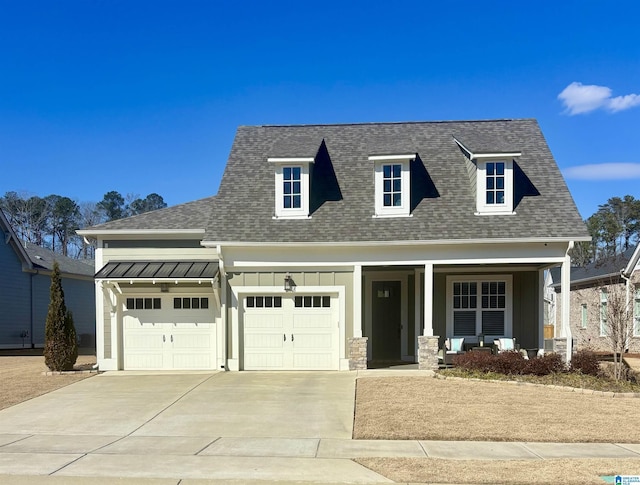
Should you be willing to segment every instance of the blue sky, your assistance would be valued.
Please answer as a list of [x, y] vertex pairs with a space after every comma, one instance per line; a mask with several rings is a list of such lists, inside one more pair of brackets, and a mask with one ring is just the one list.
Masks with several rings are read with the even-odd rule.
[[584, 218], [610, 197], [630, 194], [640, 199], [640, 156], [637, 149], [640, 132], [640, 42], [637, 37], [638, 2], [550, 1], [329, 1], [212, 1], [62, 0], [58, 1], [0, 0], [0, 194], [13, 191], [45, 196], [54, 193], [82, 201], [98, 201], [110, 190], [143, 196], [156, 191], [170, 206], [215, 194], [238, 125], [511, 118], [537, 118]]

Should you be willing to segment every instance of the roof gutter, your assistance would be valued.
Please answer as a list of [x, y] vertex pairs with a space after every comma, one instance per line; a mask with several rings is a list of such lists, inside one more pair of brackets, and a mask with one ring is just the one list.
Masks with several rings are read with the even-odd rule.
[[187, 236], [190, 239], [201, 239], [205, 234], [205, 229], [120, 229], [100, 230], [84, 229], [76, 231], [77, 234], [84, 237], [112, 237], [115, 239], [121, 239], [133, 236], [140, 239], [152, 239], [161, 236], [171, 239], [176, 239]]
[[624, 270], [621, 271], [621, 273], [626, 280], [631, 276], [640, 259], [640, 242], [634, 252], [627, 265]]
[[590, 241], [591, 237], [573, 238], [559, 238], [524, 238], [518, 239], [500, 238], [453, 240], [415, 240], [393, 241], [354, 241], [332, 242], [280, 242], [276, 241], [266, 242], [226, 241], [212, 241], [202, 240], [201, 245], [205, 247], [231, 246], [240, 247], [262, 247], [271, 245], [282, 247], [373, 247], [382, 245], [389, 246], [441, 245], [444, 244], [450, 245], [489, 244], [535, 244], [558, 243], [572, 243], [575, 241]]

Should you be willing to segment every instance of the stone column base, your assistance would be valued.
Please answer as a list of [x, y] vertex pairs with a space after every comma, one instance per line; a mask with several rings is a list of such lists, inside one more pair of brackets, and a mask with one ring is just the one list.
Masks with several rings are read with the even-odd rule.
[[349, 348], [349, 370], [367, 370], [367, 345], [368, 337], [360, 337], [358, 338], [348, 338]]
[[438, 370], [438, 348], [439, 336], [418, 336], [418, 362], [420, 370]]
[[553, 352], [561, 355], [563, 361], [567, 362], [567, 338], [562, 337], [558, 338], [553, 338]]

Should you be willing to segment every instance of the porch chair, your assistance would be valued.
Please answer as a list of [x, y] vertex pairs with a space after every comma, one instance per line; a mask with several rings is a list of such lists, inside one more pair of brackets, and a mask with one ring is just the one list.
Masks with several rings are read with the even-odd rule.
[[440, 349], [439, 356], [441, 361], [445, 366], [449, 366], [453, 364], [453, 356], [464, 353], [463, 348], [464, 338], [446, 338], [444, 344], [444, 349]]
[[519, 350], [519, 346], [517, 346], [515, 338], [499, 338], [494, 340], [494, 344], [496, 347], [498, 353], [509, 351]]
[[522, 354], [526, 361], [529, 359], [528, 354], [526, 350], [521, 350], [519, 344], [516, 344], [516, 338], [500, 338], [494, 340], [494, 344], [498, 353], [510, 351], [516, 351]]

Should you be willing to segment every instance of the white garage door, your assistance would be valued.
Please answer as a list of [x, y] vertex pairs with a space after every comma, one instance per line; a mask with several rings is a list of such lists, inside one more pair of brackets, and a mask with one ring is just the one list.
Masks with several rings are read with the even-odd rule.
[[160, 298], [156, 296], [126, 298], [126, 309], [123, 317], [124, 363], [124, 370], [208, 370], [216, 368], [216, 328], [213, 309], [209, 308], [210, 297], [166, 297]]
[[339, 331], [338, 296], [316, 294], [290, 296], [251, 295], [243, 298], [244, 358], [243, 369], [248, 370], [337, 370], [339, 366]]

